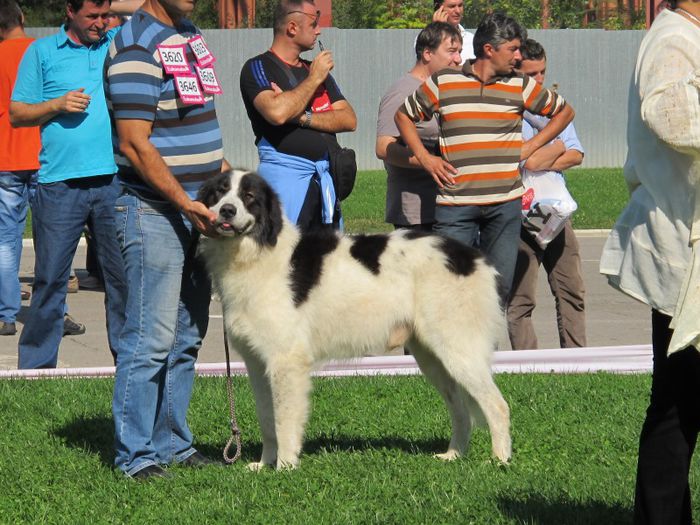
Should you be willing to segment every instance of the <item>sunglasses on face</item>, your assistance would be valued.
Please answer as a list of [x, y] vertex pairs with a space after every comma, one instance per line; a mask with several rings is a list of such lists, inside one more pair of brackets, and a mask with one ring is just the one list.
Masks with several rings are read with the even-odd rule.
[[318, 25], [320, 17], [320, 10], [317, 10], [315, 14], [306, 13], [306, 12], [299, 10], [298, 10], [287, 11], [287, 15], [294, 13], [300, 13], [306, 16], [311, 17], [314, 19], [312, 25], [313, 28], [316, 28]]

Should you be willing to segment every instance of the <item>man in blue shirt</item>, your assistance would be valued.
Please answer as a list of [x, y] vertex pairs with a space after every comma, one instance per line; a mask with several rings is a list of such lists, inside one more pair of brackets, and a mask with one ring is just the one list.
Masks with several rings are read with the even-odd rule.
[[[123, 325], [126, 284], [113, 216], [118, 187], [114, 175], [116, 168], [112, 151], [110, 122], [103, 90], [102, 71], [107, 49], [118, 29], [106, 32], [110, 7], [110, 0], [67, 0], [67, 21], [57, 34], [37, 40], [27, 50], [20, 65], [10, 104], [10, 119], [13, 126], [41, 126], [42, 146], [37, 188], [32, 210], [36, 256], [33, 293], [27, 319], [19, 341], [19, 368], [52, 368], [57, 366], [58, 349], [64, 329], [64, 312], [67, 284], [71, 265], [84, 224], [91, 218], [98, 247], [98, 257], [104, 271], [106, 317], [110, 350], [114, 355], [119, 334]], [[133, 7], [126, 1], [121, 7]]]
[[[561, 348], [586, 346], [584, 297], [584, 285], [582, 277], [579, 246], [569, 219], [562, 230], [543, 250], [535, 241], [533, 236], [522, 227], [514, 278], [507, 312], [510, 341], [513, 349], [536, 349], [538, 345], [531, 317], [535, 307], [537, 276], [540, 265], [544, 265], [555, 302], [560, 343]], [[555, 140], [536, 151], [525, 161], [522, 170], [528, 171], [536, 178], [537, 172], [550, 171], [559, 172], [581, 164], [584, 152], [571, 122]], [[533, 39], [527, 39], [521, 48], [522, 60], [520, 72], [530, 76], [540, 84], [544, 82], [546, 67], [546, 56], [543, 47]], [[546, 124], [547, 118], [526, 114], [523, 123], [523, 140], [528, 140]]]
[[213, 463], [195, 448], [187, 416], [195, 375], [195, 362], [207, 329], [211, 284], [201, 259], [195, 256], [198, 234], [213, 235], [214, 213], [195, 197], [201, 184], [230, 167], [223, 157], [223, 146], [213, 96], [222, 92], [215, 73], [214, 58], [199, 30], [188, 20], [195, 3], [181, 0], [146, 0], [111, 44], [105, 67], [105, 87], [112, 111], [118, 176], [124, 188], [116, 203], [116, 215], [120, 230], [119, 238], [129, 288], [124, 327], [120, 337], [113, 400], [115, 427], [115, 465], [129, 477], [138, 480], [170, 475], [160, 465], [173, 464], [188, 467], [200, 467]]

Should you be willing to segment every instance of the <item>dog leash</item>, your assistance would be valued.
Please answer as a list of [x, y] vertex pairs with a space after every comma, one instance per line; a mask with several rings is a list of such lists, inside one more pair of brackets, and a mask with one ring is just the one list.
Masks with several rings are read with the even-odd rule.
[[[224, 344], [226, 360], [227, 384], [227, 392], [229, 404], [231, 434], [223, 451], [223, 458], [227, 464], [232, 464], [240, 458], [241, 454], [241, 441], [240, 430], [238, 426], [235, 410], [235, 404], [232, 383], [230, 360], [230, 353], [226, 331], [226, 326], [224, 320]], [[229, 450], [234, 440], [236, 445], [236, 451], [233, 457], [229, 457]]]
[[[225, 319], [223, 325], [224, 347], [226, 360], [227, 382], [227, 392], [229, 404], [230, 424], [231, 434], [223, 451], [223, 459], [227, 464], [231, 464], [237, 461], [241, 455], [241, 440], [240, 433], [235, 412], [235, 403], [232, 382], [230, 362], [230, 353], [226, 331]], [[200, 239], [200, 235], [198, 231], [194, 230], [192, 239], [194, 239], [190, 248], [193, 256], [196, 254], [198, 244]], [[229, 450], [234, 441], [236, 445], [236, 451], [233, 457], [229, 457]]]

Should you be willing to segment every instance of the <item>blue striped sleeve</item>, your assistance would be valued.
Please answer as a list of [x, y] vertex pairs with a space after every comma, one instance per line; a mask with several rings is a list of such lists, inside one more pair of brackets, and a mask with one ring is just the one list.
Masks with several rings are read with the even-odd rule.
[[110, 62], [107, 73], [109, 95], [112, 105], [113, 116], [117, 119], [133, 119], [154, 121], [161, 92], [161, 85], [163, 78], [163, 72], [161, 66], [155, 59], [152, 52], [136, 44], [121, 48]]

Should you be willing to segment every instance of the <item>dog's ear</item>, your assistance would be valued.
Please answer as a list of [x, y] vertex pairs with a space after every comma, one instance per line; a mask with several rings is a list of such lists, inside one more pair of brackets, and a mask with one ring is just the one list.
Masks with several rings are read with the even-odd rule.
[[209, 208], [215, 205], [231, 188], [231, 172], [227, 171], [207, 180], [199, 189], [196, 200], [200, 201]]
[[282, 211], [281, 203], [278, 196], [268, 183], [264, 185], [266, 216], [267, 218], [264, 224], [262, 234], [262, 240], [264, 244], [271, 246], [275, 246], [283, 224]]

